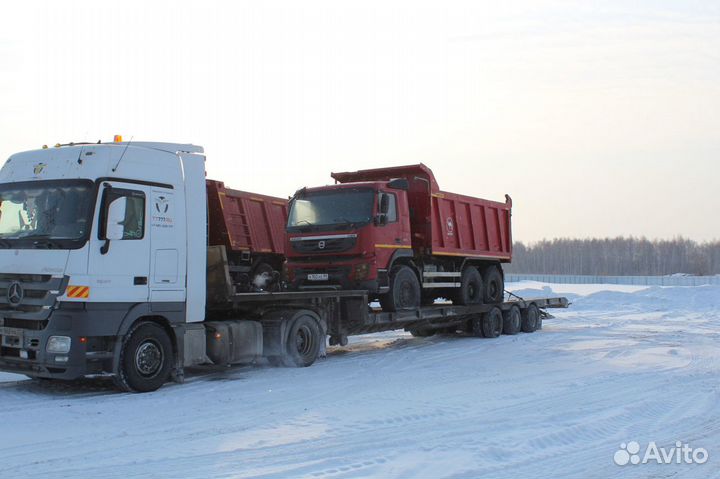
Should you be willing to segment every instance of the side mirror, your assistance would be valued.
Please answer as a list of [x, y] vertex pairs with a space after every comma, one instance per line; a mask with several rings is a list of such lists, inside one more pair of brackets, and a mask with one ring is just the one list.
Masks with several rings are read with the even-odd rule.
[[382, 194], [380, 201], [380, 213], [385, 216], [388, 212], [389, 208], [389, 196], [386, 194]]
[[124, 222], [126, 213], [127, 201], [127, 197], [123, 196], [115, 199], [109, 204], [106, 222], [106, 240], [119, 240], [123, 238], [124, 234]]
[[374, 224], [377, 226], [383, 226], [387, 224], [387, 215], [382, 213], [377, 215], [376, 215], [374, 219]]

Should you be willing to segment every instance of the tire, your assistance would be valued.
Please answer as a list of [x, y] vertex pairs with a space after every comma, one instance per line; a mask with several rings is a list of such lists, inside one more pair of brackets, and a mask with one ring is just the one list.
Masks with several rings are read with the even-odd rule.
[[[251, 288], [256, 288], [257, 290], [268, 291], [276, 291], [277, 285], [275, 279], [275, 271], [272, 266], [264, 262], [259, 262], [253, 269], [250, 280]], [[264, 274], [266, 278], [262, 278]]]
[[483, 328], [483, 315], [479, 315], [468, 321], [467, 328], [467, 332], [476, 337], [484, 337]]
[[509, 310], [503, 313], [503, 334], [510, 335], [515, 335], [521, 331], [522, 323], [522, 316], [519, 306], [513, 305]]
[[392, 312], [419, 308], [421, 301], [421, 288], [417, 277], [410, 267], [402, 265], [398, 265], [393, 267], [390, 273], [390, 290], [386, 293], [380, 296], [380, 303], [384, 311]]
[[498, 266], [490, 266], [485, 269], [483, 276], [484, 292], [484, 303], [491, 304], [502, 303], [504, 298], [504, 282], [502, 274]]
[[503, 319], [502, 312], [499, 308], [495, 307], [483, 315], [482, 320], [482, 332], [484, 337], [489, 338], [495, 338], [499, 337], [503, 330]]
[[415, 337], [430, 337], [436, 334], [436, 330], [430, 329], [413, 329], [409, 331], [412, 336]]
[[538, 329], [539, 311], [538, 307], [535, 303], [531, 303], [522, 313], [522, 331], [526, 333], [532, 333]]
[[483, 280], [477, 268], [472, 266], [464, 267], [461, 277], [461, 287], [455, 292], [453, 302], [460, 305], [479, 304], [483, 302], [484, 291], [483, 288]]
[[126, 337], [120, 354], [119, 369], [115, 377], [116, 384], [123, 390], [133, 392], [150, 392], [159, 389], [168, 379], [174, 361], [174, 357], [171, 340], [164, 328], [158, 324], [147, 322], [143, 322], [132, 328]]
[[285, 344], [285, 353], [283, 357], [284, 364], [289, 367], [307, 367], [312, 365], [318, 357], [323, 339], [320, 327], [317, 321], [311, 315], [303, 315], [296, 318], [290, 326]]

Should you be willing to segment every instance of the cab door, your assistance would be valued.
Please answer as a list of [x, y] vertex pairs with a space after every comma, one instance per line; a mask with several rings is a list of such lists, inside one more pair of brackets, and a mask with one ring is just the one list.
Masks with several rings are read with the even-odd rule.
[[[163, 308], [159, 303], [183, 303], [185, 299], [186, 239], [184, 233], [185, 226], [184, 221], [185, 216], [184, 203], [176, 198], [175, 191], [171, 188], [152, 187], [150, 210], [151, 261], [150, 266], [150, 299], [154, 308]], [[173, 307], [171, 304], [164, 304], [165, 308]]]
[[[89, 263], [90, 290], [89, 297], [91, 301], [102, 302], [147, 302], [149, 297], [148, 279], [150, 270], [150, 236], [148, 232], [148, 223], [150, 188], [143, 185], [114, 181], [105, 181], [100, 185], [96, 209], [96, 223], [90, 241]], [[124, 214], [109, 227], [113, 232], [108, 232], [108, 220], [112, 210], [113, 214], [118, 214], [119, 209], [110, 205], [114, 204], [124, 204]]]
[[399, 208], [400, 204], [398, 196], [398, 192], [381, 190], [378, 194], [377, 209], [378, 218], [383, 220], [377, 224], [375, 234], [376, 242], [375, 247], [379, 265], [383, 268], [387, 265], [396, 249], [409, 248], [410, 241], [409, 232], [401, 220], [401, 217]]

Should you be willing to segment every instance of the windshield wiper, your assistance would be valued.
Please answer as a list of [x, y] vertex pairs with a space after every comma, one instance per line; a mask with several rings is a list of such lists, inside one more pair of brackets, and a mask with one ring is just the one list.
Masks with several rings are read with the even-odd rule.
[[21, 237], [18, 239], [29, 240], [33, 240], [33, 247], [37, 249], [60, 249], [61, 245], [54, 239], [51, 238], [51, 235], [47, 234], [43, 234], [39, 235], [29, 235]]

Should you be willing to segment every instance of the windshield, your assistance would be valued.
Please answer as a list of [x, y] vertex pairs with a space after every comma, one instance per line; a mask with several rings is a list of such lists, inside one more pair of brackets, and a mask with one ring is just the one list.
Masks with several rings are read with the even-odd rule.
[[50, 180], [46, 181], [21, 182], [0, 184], [0, 247], [22, 248], [27, 247], [66, 248], [73, 247], [67, 242], [77, 242], [86, 238], [91, 224], [93, 182], [87, 180]]
[[372, 189], [365, 188], [361, 189], [347, 188], [327, 190], [298, 194], [292, 202], [288, 219], [288, 230], [300, 230], [304, 228], [311, 229], [354, 227], [371, 221], [373, 214], [374, 193]]

